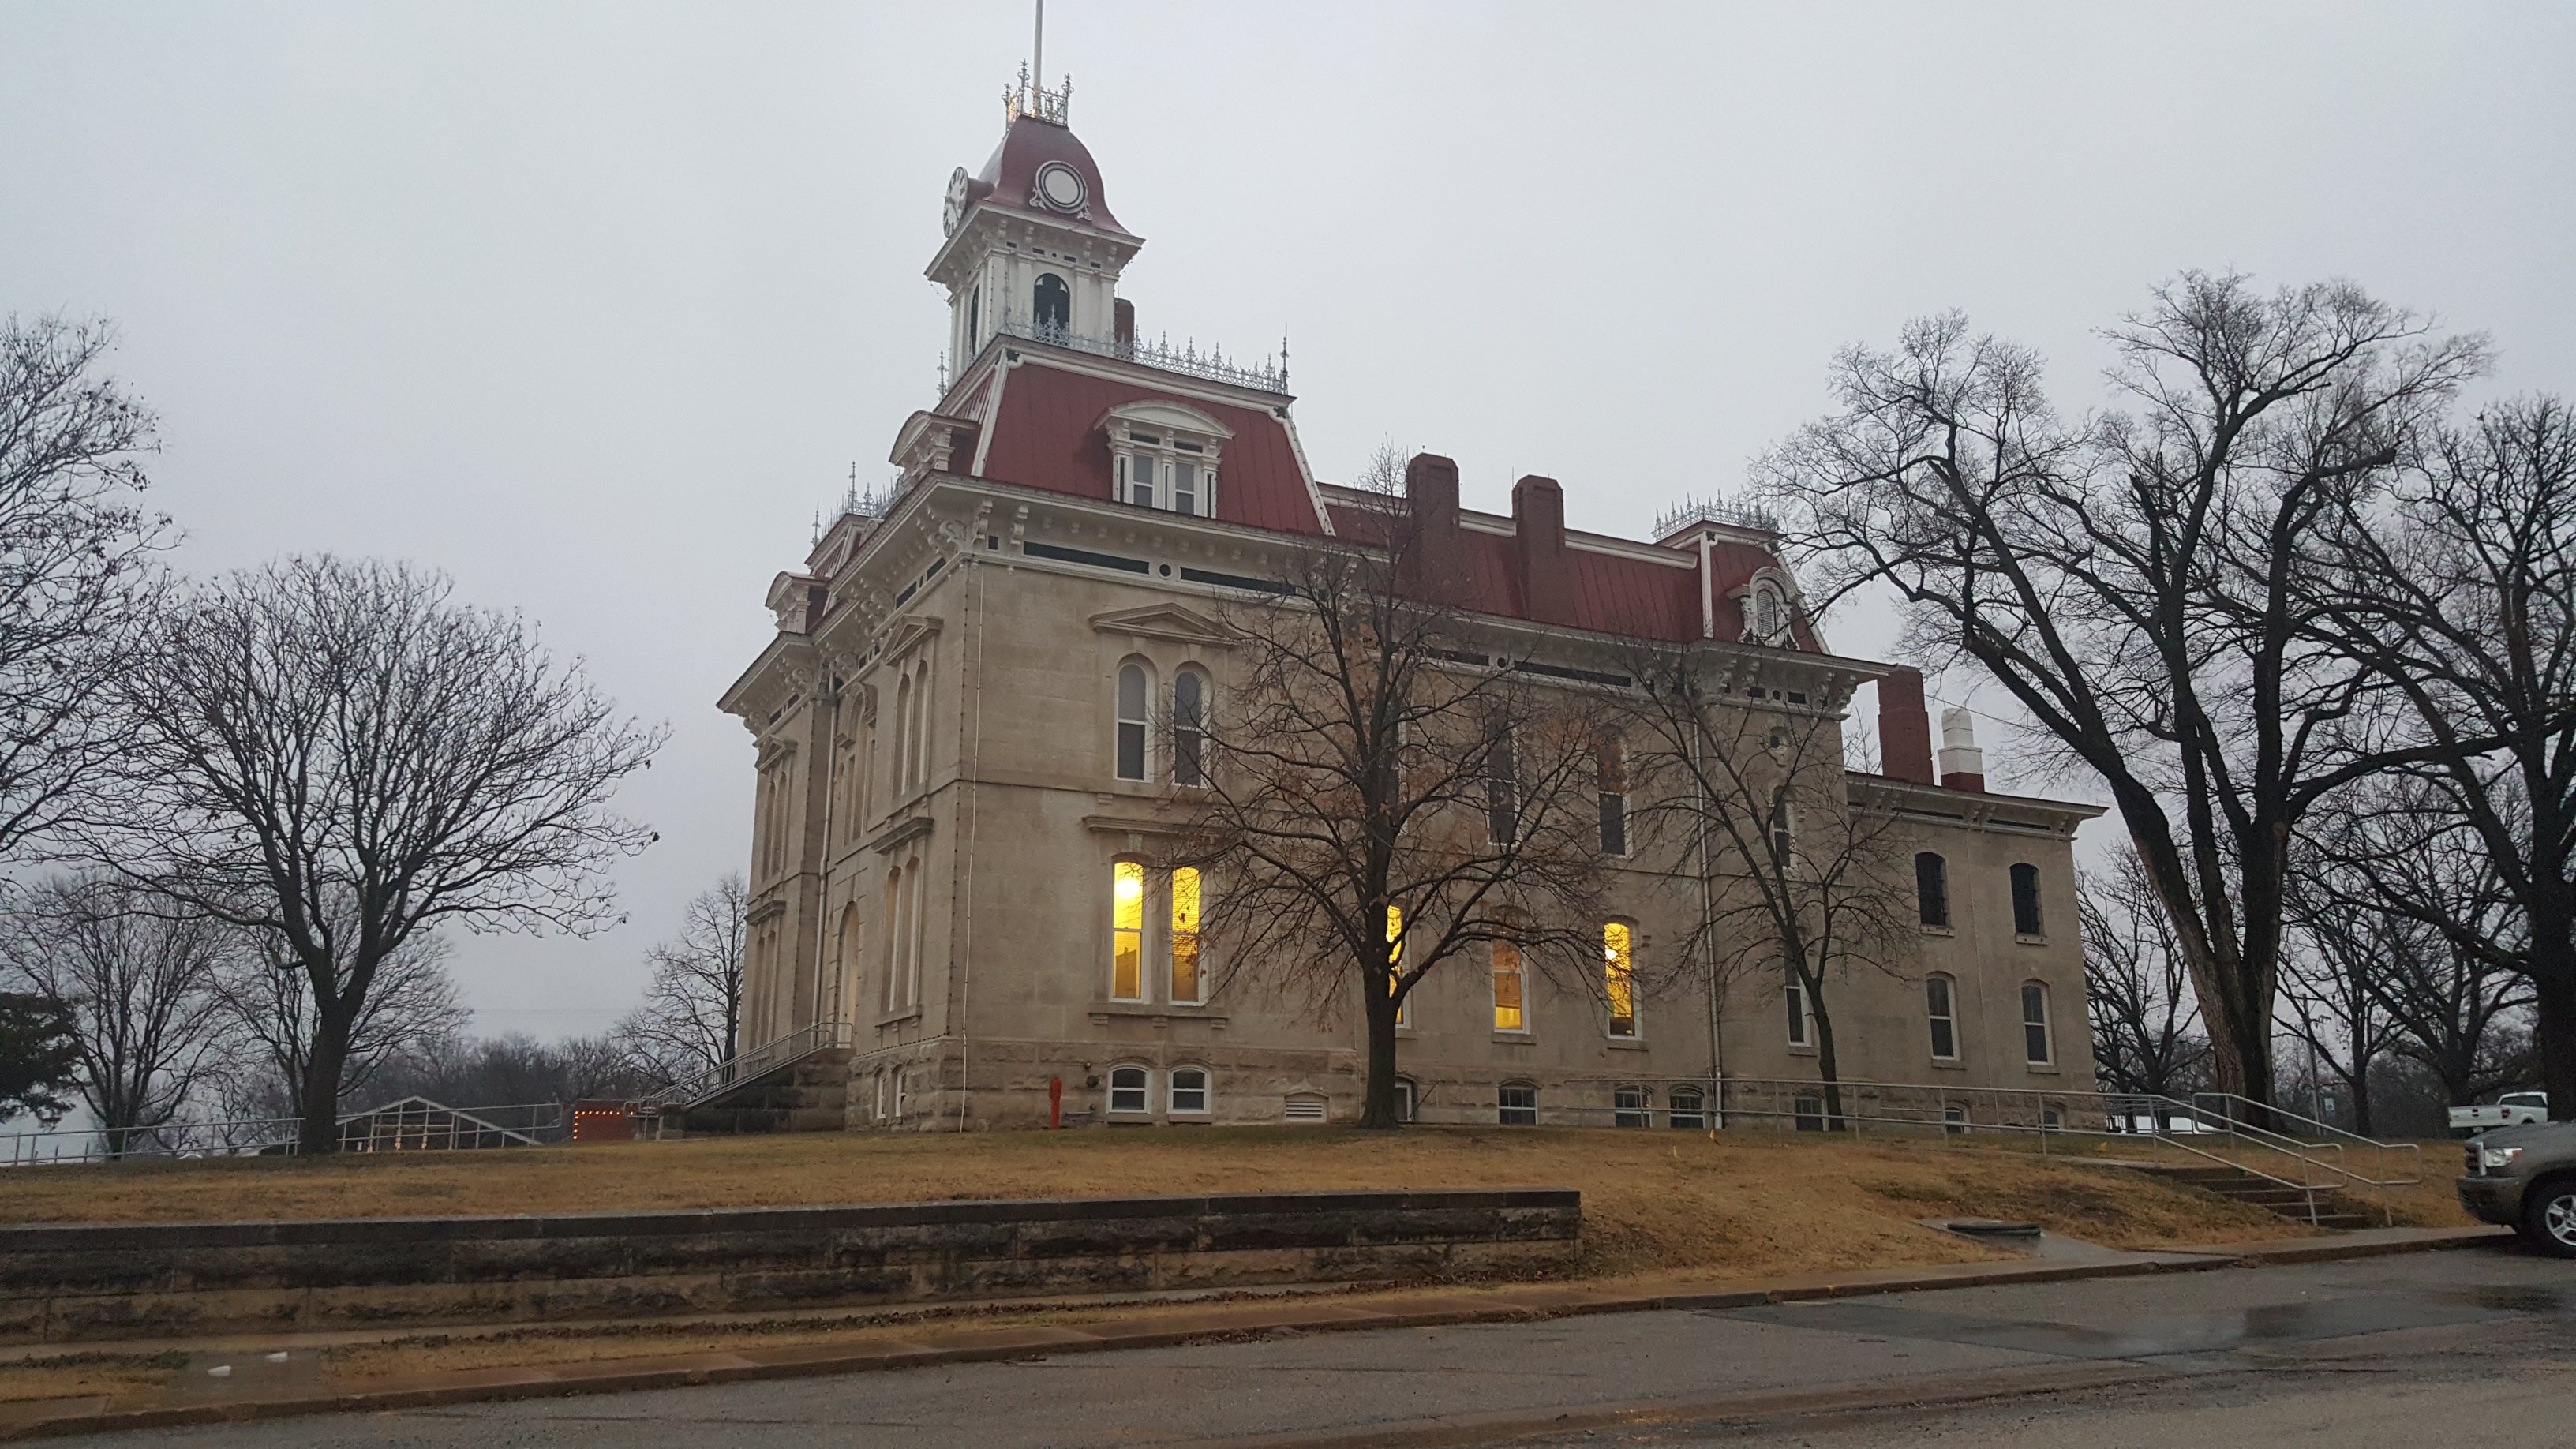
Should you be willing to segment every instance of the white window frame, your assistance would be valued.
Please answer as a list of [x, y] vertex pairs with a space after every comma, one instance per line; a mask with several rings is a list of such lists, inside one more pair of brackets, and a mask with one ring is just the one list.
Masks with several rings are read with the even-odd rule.
[[[2053, 994], [2047, 982], [2033, 978], [2022, 981], [2020, 989], [2020, 1003], [2026, 1064], [2033, 1067], [2054, 1067], [2057, 1061], [2054, 1048], [2053, 1009]], [[2046, 1055], [2031, 1055], [2032, 1028], [2039, 1032], [2037, 1040]], [[2038, 993], [2038, 1018], [2034, 1020], [2031, 1013], [2031, 1001], [2034, 990]]]
[[[1150, 1067], [1131, 1062], [1114, 1064], [1106, 1076], [1105, 1110], [1108, 1115], [1127, 1117], [1147, 1117], [1152, 1115], [1154, 1075]], [[1120, 1087], [1120, 1074], [1129, 1072], [1137, 1073], [1138, 1083], [1133, 1089]], [[1129, 1090], [1136, 1092], [1135, 1106], [1120, 1106], [1120, 1093]]]
[[[1233, 433], [1207, 414], [1176, 403], [1147, 400], [1113, 409], [1102, 424], [1111, 454], [1112, 497], [1116, 502], [1201, 517], [1215, 518], [1224, 447]], [[1193, 470], [1188, 509], [1181, 509], [1177, 469], [1184, 464]]]
[[[1147, 661], [1132, 657], [1120, 661], [1112, 676], [1113, 758], [1113, 778], [1122, 782], [1143, 784], [1151, 779], [1153, 768], [1151, 749], [1151, 710], [1156, 688], [1155, 672]], [[1136, 744], [1136, 771], [1131, 775], [1126, 768], [1126, 749], [1131, 736]], [[1130, 716], [1127, 681], [1132, 672], [1137, 681], [1135, 713]]]
[[[1515, 1080], [1499, 1083], [1497, 1089], [1498, 1125], [1540, 1125], [1539, 1088], [1534, 1082]], [[1507, 1100], [1505, 1093], [1526, 1092], [1527, 1103], [1516, 1105]], [[1528, 1114], [1527, 1121], [1517, 1120], [1507, 1114], [1524, 1111]]]
[[[1955, 1064], [1962, 1059], [1958, 1020], [1958, 986], [1955, 978], [1945, 972], [1935, 972], [1924, 978], [1928, 1034], [1932, 1037], [1932, 1060]], [[1946, 1025], [1950, 1050], [1946, 1053], [1940, 1050], [1941, 1027]], [[1941, 1005], [1947, 1010], [1934, 1010], [1933, 991], [1937, 985], [1941, 990]]]
[[[1193, 1064], [1173, 1068], [1165, 1073], [1167, 1110], [1173, 1116], [1207, 1116], [1212, 1114], [1213, 1094], [1213, 1073], [1209, 1068]], [[1182, 1090], [1181, 1077], [1194, 1073], [1198, 1078], [1198, 1106], [1183, 1106], [1181, 1099]]]

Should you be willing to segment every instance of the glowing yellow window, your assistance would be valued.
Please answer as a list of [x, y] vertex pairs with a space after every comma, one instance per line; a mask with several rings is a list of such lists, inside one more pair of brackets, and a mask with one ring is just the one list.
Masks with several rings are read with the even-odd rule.
[[1526, 1029], [1523, 1008], [1523, 970], [1522, 959], [1516, 945], [1510, 942], [1496, 941], [1492, 946], [1492, 973], [1494, 1004], [1494, 1027], [1495, 1031], [1518, 1032]]
[[1202, 998], [1200, 959], [1201, 877], [1197, 868], [1183, 867], [1174, 870], [1171, 877], [1171, 1000], [1175, 1002], [1199, 1002]]
[[1144, 903], [1144, 867], [1134, 862], [1117, 862], [1113, 868], [1113, 998], [1128, 1000], [1143, 998], [1142, 979]]
[[[1394, 994], [1398, 987], [1398, 977], [1403, 949], [1403, 918], [1400, 906], [1390, 904], [1387, 909], [1387, 939], [1389, 943], [1390, 995]], [[1408, 1001], [1398, 1001], [1396, 1024], [1400, 1026], [1409, 1024]]]
[[1605, 994], [1609, 1011], [1609, 1034], [1615, 1037], [1635, 1037], [1636, 1025], [1630, 927], [1624, 923], [1610, 922], [1604, 925], [1605, 971]]

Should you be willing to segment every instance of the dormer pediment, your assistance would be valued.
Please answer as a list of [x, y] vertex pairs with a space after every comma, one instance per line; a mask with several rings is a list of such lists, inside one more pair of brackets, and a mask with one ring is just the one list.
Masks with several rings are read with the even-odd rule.
[[1208, 414], [1174, 401], [1152, 399], [1122, 405], [1109, 410], [1097, 426], [1114, 432], [1138, 428], [1196, 435], [1202, 439], [1223, 442], [1233, 438], [1233, 432]]
[[951, 460], [961, 451], [971, 453], [973, 441], [980, 426], [975, 420], [918, 410], [906, 420], [889, 455], [889, 462], [902, 469], [908, 480], [926, 472], [951, 472]]
[[1192, 644], [1223, 646], [1228, 642], [1228, 634], [1219, 624], [1190, 609], [1174, 604], [1156, 604], [1137, 608], [1107, 612], [1092, 616], [1090, 622], [1096, 631], [1163, 639]]

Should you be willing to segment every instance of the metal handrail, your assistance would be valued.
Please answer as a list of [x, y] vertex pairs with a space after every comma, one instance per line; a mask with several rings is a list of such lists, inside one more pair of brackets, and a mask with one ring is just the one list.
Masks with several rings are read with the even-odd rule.
[[817, 1022], [745, 1051], [690, 1076], [675, 1081], [639, 1099], [642, 1105], [664, 1110], [686, 1106], [821, 1051], [855, 1045], [855, 1024], [835, 1020]]
[[[31, 1131], [0, 1134], [0, 1169], [61, 1164], [298, 1154], [303, 1120], [298, 1115], [170, 1122], [151, 1127]], [[555, 1140], [566, 1130], [565, 1104], [548, 1102], [453, 1108], [440, 1104], [443, 1123], [424, 1110], [379, 1117], [384, 1108], [340, 1113], [342, 1152], [453, 1150], [498, 1146], [511, 1137], [538, 1144]], [[365, 1121], [369, 1130], [353, 1136], [348, 1129]]]

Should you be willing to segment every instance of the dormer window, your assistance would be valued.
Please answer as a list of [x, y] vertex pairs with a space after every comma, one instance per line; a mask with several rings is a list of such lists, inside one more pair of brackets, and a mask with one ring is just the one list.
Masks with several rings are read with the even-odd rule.
[[1111, 411], [1102, 422], [1111, 453], [1113, 499], [1129, 505], [1204, 517], [1215, 517], [1220, 456], [1231, 431], [1201, 412], [1174, 403], [1152, 402], [1127, 405]]
[[1746, 642], [1784, 648], [1798, 648], [1793, 631], [1796, 614], [1796, 593], [1785, 574], [1776, 567], [1766, 567], [1757, 571], [1749, 582], [1734, 595], [1740, 603], [1743, 619], [1743, 637]]

